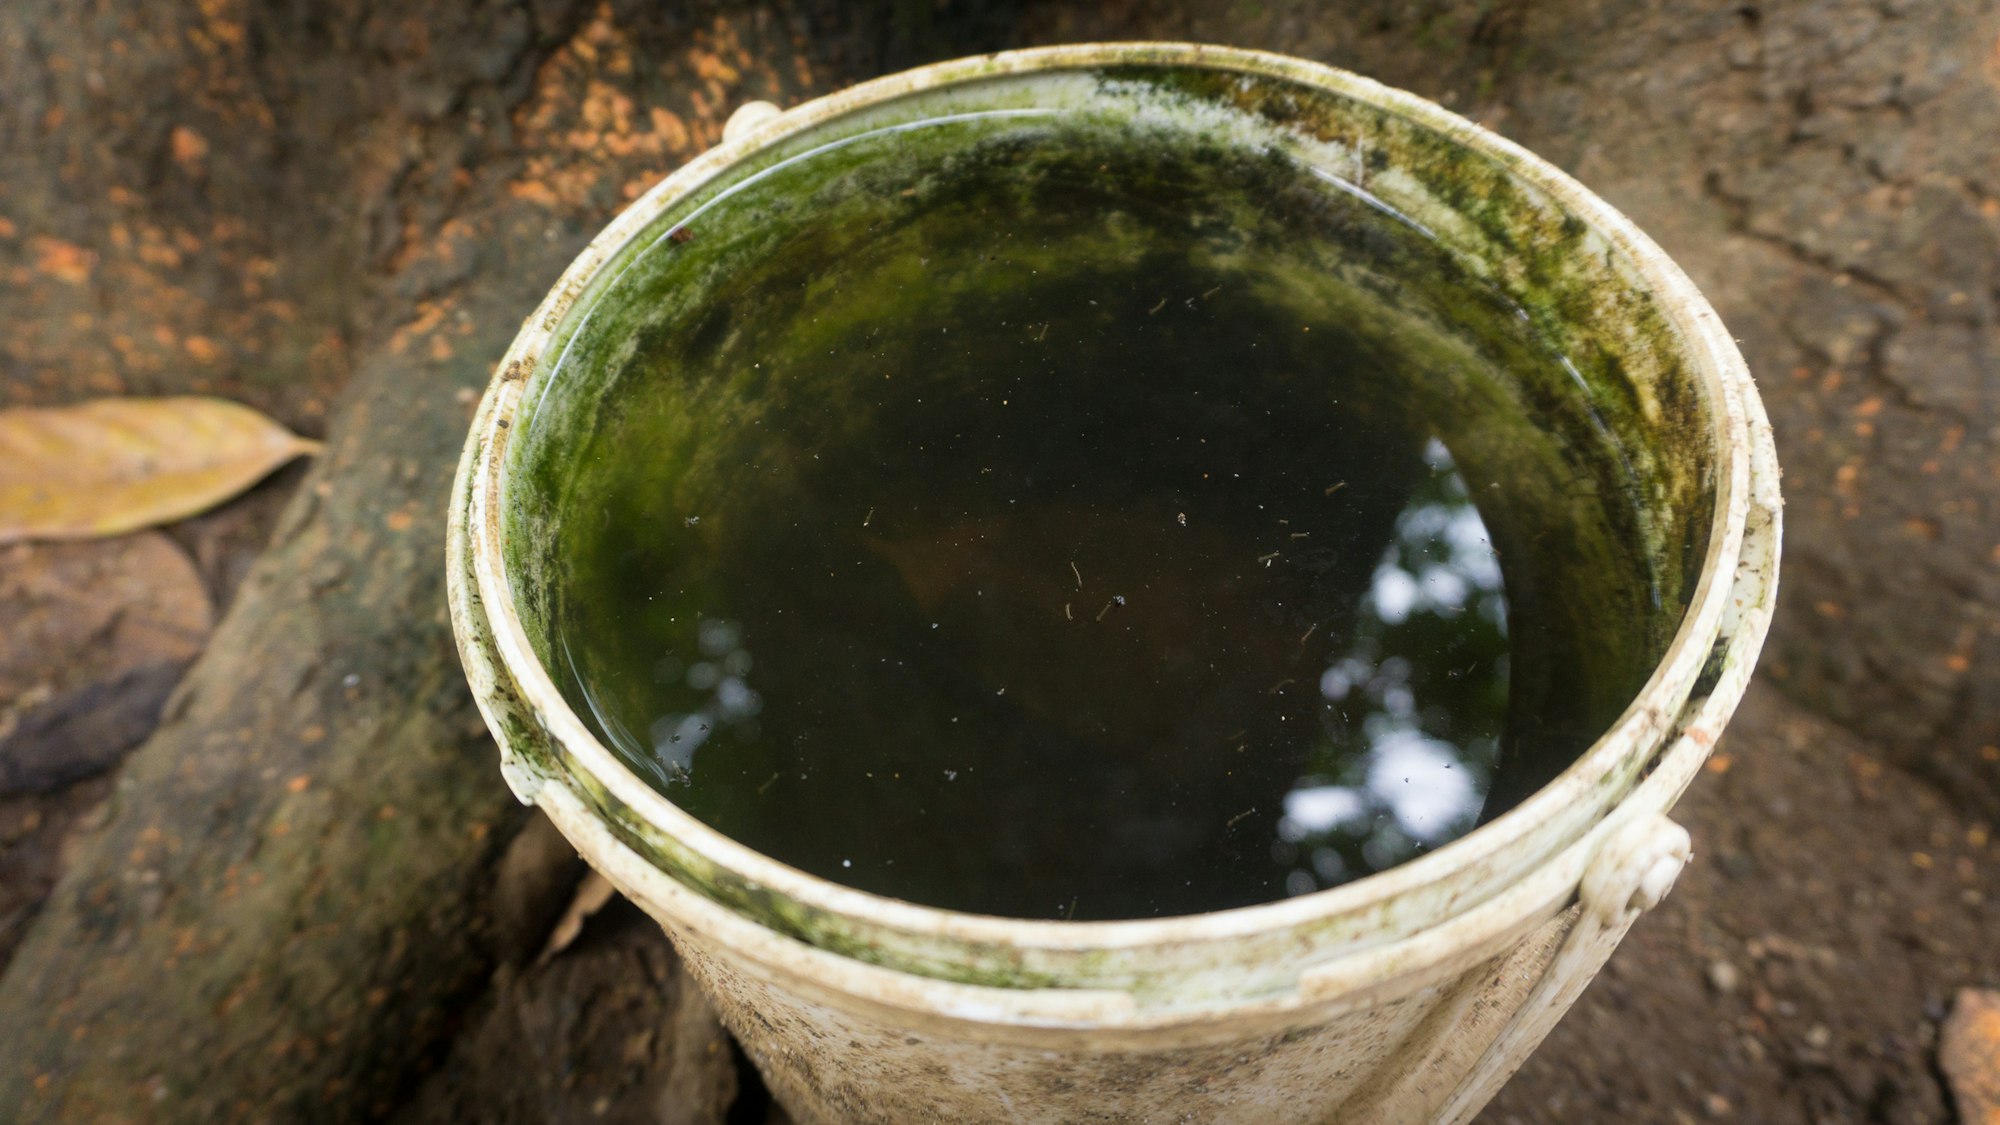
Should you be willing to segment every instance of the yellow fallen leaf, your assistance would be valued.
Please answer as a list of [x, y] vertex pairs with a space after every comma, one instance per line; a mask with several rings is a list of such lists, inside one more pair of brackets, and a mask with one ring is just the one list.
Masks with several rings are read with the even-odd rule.
[[0, 544], [27, 539], [73, 539], [112, 535], [193, 515], [240, 493], [284, 462], [320, 450], [320, 443], [298, 437], [254, 409], [220, 399], [190, 396], [141, 399], [102, 399], [68, 407], [0, 409]]

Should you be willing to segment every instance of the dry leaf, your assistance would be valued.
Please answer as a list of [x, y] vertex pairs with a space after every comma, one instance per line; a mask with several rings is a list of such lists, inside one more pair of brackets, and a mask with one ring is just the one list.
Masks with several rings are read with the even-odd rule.
[[158, 661], [187, 662], [200, 652], [213, 626], [214, 610], [199, 573], [184, 551], [163, 533], [147, 532], [94, 543], [19, 544], [0, 550], [0, 708], [41, 686], [58, 695], [92, 680], [113, 678], [134, 667]]
[[321, 449], [320, 443], [298, 437], [253, 409], [219, 399], [189, 396], [146, 399], [104, 399], [67, 407], [0, 410], [0, 544], [25, 539], [74, 539], [116, 534], [193, 515], [240, 493], [284, 462]]
[[0, 549], [0, 794], [46, 791], [110, 766], [152, 729], [166, 694], [203, 646], [213, 625], [213, 608], [197, 570], [179, 546], [159, 532], [145, 532], [100, 542], [20, 544]]
[[614, 886], [602, 875], [593, 869], [586, 872], [570, 904], [552, 931], [537, 963], [546, 963], [573, 943], [581, 934], [585, 921], [609, 902], [616, 892]]

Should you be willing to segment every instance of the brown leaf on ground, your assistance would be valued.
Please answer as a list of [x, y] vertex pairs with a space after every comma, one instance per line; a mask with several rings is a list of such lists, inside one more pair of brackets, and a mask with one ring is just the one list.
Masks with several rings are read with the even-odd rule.
[[147, 532], [104, 542], [67, 544], [21, 544], [0, 550], [0, 714], [0, 735], [7, 729], [6, 711], [79, 689], [86, 684], [113, 679], [133, 669], [161, 662], [184, 664], [200, 651], [214, 622], [209, 596], [187, 554], [159, 532]]
[[104, 799], [109, 779], [88, 780], [113, 765], [148, 735], [180, 674], [206, 643], [215, 616], [206, 589], [185, 553], [163, 534], [150, 532], [89, 543], [18, 544], [0, 549], [0, 966], [4, 964], [56, 878], [66, 838]]
[[319, 443], [298, 437], [255, 410], [220, 399], [182, 396], [146, 399], [103, 399], [67, 407], [0, 410], [0, 544], [28, 539], [74, 539], [112, 535], [193, 515], [239, 494], [281, 464], [319, 449]]
[[1948, 1081], [1962, 1125], [2000, 1125], [2000, 990], [1966, 989], [1959, 993], [1953, 1012], [1941, 1030], [1938, 1065]]
[[101, 543], [16, 545], [0, 554], [0, 713], [0, 795], [54, 790], [110, 767], [152, 730], [163, 704], [188, 662], [201, 650], [213, 623], [213, 609], [205, 589], [187, 555], [160, 533], [152, 532]]
[[112, 679], [89, 683], [22, 714], [12, 732], [0, 737], [0, 796], [51, 792], [111, 768], [154, 729], [164, 703], [181, 677], [182, 663], [160, 662], [136, 667]]

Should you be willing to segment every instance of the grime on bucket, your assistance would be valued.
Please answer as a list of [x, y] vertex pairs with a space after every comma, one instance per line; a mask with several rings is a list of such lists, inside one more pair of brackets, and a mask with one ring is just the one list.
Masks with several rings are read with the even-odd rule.
[[1225, 129], [1027, 108], [938, 116], [886, 126], [778, 162], [676, 213], [597, 291], [533, 407], [516, 465], [541, 498], [511, 546], [545, 582], [538, 649], [571, 705], [622, 760], [689, 813], [757, 851], [838, 883], [933, 906], [1013, 917], [1111, 919], [1208, 912], [1313, 891], [1388, 868], [1460, 836], [1550, 781], [1618, 717], [1662, 657], [1691, 591], [1645, 549], [1635, 473], [1600, 405], [1526, 312], [1367, 187], [1367, 167], [1324, 168]]

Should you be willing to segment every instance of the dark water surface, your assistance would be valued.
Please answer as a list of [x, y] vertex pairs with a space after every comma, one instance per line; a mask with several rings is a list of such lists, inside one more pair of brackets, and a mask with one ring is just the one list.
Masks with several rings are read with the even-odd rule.
[[[831, 880], [931, 905], [1013, 916], [1102, 919], [1200, 912], [1301, 894], [1384, 869], [1452, 840], [1555, 775], [1622, 709], [1657, 656], [1657, 636], [1607, 641], [1560, 608], [1569, 583], [1613, 583], [1637, 611], [1650, 596], [1644, 567], [1582, 577], [1564, 571], [1632, 537], [1612, 450], [1594, 447], [1586, 413], [1561, 442], [1513, 388], [1526, 365], [1560, 366], [1512, 307], [1456, 268], [1417, 227], [1328, 175], [1277, 155], [1251, 159], [1216, 148], [1101, 144], [1034, 120], [934, 126], [966, 133], [946, 160], [910, 160], [907, 137], [843, 147], [837, 176], [803, 161], [706, 210], [649, 252], [688, 272], [708, 261], [701, 301], [637, 328], [602, 408], [575, 448], [549, 659], [573, 701], [609, 744], [680, 806], [747, 845]], [[763, 242], [724, 233], [757, 225]]]

